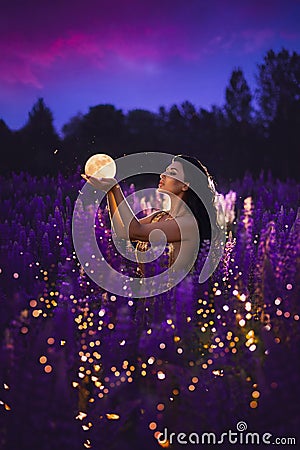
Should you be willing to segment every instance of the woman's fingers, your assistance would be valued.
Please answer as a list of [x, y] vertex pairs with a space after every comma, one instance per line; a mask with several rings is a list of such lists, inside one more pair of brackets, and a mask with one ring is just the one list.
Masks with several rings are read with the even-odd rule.
[[111, 186], [108, 186], [109, 184], [106, 179], [100, 178], [95, 178], [95, 177], [84, 174], [81, 174], [81, 177], [92, 186], [97, 189], [103, 190], [105, 191]]
[[89, 177], [85, 174], [81, 174], [81, 176], [84, 180], [89, 181]]
[[102, 181], [102, 178], [96, 178], [92, 176], [88, 176], [88, 179], [92, 182], [97, 183], [98, 181], [98, 183]]
[[103, 180], [100, 178], [95, 178], [95, 177], [84, 174], [81, 174], [81, 177], [87, 181], [90, 182], [95, 182]]

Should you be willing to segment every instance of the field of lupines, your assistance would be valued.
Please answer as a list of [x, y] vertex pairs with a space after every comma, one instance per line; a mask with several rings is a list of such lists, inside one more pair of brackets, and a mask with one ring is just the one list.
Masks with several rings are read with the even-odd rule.
[[[37, 178], [21, 172], [1, 179], [0, 272], [0, 325], [1, 337], [0, 360], [0, 449], [77, 450], [87, 448], [100, 449], [132, 449], [181, 448], [181, 444], [157, 441], [158, 433], [166, 428], [171, 432], [198, 433], [213, 432], [218, 436], [229, 430], [237, 431], [237, 423], [244, 421], [249, 432], [272, 433], [271, 442], [277, 437], [297, 437], [299, 418], [298, 400], [300, 391], [298, 379], [299, 337], [300, 242], [299, 185], [293, 181], [285, 182], [262, 176], [255, 181], [248, 175], [230, 185], [231, 194], [223, 198], [228, 224], [228, 238], [223, 259], [210, 280], [199, 285], [196, 270], [169, 292], [144, 300], [117, 296], [105, 291], [90, 280], [79, 263], [73, 248], [71, 229], [74, 202], [83, 183], [78, 173], [69, 179], [62, 176]], [[109, 261], [119, 270], [134, 271], [134, 264], [124, 264], [113, 248], [106, 209], [101, 209], [96, 220], [96, 232]], [[89, 205], [82, 204], [82, 211], [89, 215]], [[199, 257], [199, 267], [205, 255], [205, 247]], [[229, 186], [220, 186], [219, 190], [226, 194]]]

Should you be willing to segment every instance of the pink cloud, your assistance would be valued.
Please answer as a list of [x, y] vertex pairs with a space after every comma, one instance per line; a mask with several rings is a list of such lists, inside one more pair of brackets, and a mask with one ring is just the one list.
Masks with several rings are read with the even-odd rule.
[[38, 74], [62, 60], [69, 60], [71, 64], [77, 57], [86, 59], [87, 65], [91, 65], [100, 69], [108, 68], [112, 64], [123, 64], [127, 67], [135, 67], [140, 63], [144, 66], [156, 65], [169, 58], [177, 57], [188, 60], [197, 58], [197, 52], [190, 49], [181, 32], [173, 27], [165, 28], [161, 30], [155, 30], [148, 27], [144, 29], [134, 29], [125, 25], [121, 30], [108, 30], [99, 34], [82, 32], [78, 31], [74, 32], [70, 31], [63, 36], [58, 37], [49, 42], [39, 42], [32, 44], [19, 35], [10, 36], [9, 45], [0, 42], [0, 52], [1, 56], [0, 67], [0, 78], [4, 82], [30, 84], [36, 87], [41, 87], [42, 83]]
[[[80, 65], [88, 70], [95, 69], [99, 71], [120, 71], [158, 72], [170, 62], [176, 61], [182, 64], [197, 62], [207, 57], [238, 50], [243, 53], [252, 53], [272, 44], [273, 40], [284, 27], [277, 23], [281, 19], [280, 10], [281, 0], [266, 2], [259, 0], [226, 2], [222, 0], [212, 0], [208, 2], [193, 0], [185, 3], [180, 0], [154, 0], [150, 2], [138, 0], [112, 0], [108, 2], [97, 0], [85, 0], [84, 5], [76, 0], [71, 8], [68, 0], [61, 0], [59, 10], [55, 1], [46, 3], [30, 0], [31, 8], [22, 3], [17, 9], [12, 0], [7, 4], [0, 20], [0, 80], [6, 83], [30, 85], [40, 89], [46, 81], [49, 73], [57, 68], [58, 74], [62, 65], [71, 68]], [[276, 22], [277, 27], [275, 32], [273, 26]]]
[[0, 52], [1, 56], [0, 65], [0, 79], [5, 82], [10, 83], [20, 83], [26, 85], [31, 85], [40, 88], [42, 87], [35, 69], [49, 66], [53, 60], [53, 58], [49, 53], [45, 53], [42, 48], [37, 47], [33, 48], [26, 43], [19, 35], [10, 36], [8, 44], [0, 40]]

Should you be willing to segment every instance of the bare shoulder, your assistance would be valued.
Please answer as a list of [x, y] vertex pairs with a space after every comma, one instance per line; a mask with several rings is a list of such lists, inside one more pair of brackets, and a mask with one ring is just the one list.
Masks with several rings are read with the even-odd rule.
[[192, 214], [186, 214], [184, 215], [175, 219], [178, 225], [185, 228], [186, 229], [192, 231], [190, 232], [195, 232], [197, 229], [197, 222], [195, 218]]
[[[173, 219], [180, 223], [184, 223], [188, 225], [188, 224], [192, 224], [196, 223], [196, 220], [193, 214], [185, 214], [183, 215], [175, 218]], [[170, 217], [171, 219], [171, 216]]]

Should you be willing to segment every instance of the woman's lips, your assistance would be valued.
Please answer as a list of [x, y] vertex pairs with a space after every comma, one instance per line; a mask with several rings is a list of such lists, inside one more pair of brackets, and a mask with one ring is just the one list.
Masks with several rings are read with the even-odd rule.
[[163, 182], [159, 182], [158, 188], [159, 186], [159, 188], [163, 186], [164, 183]]

